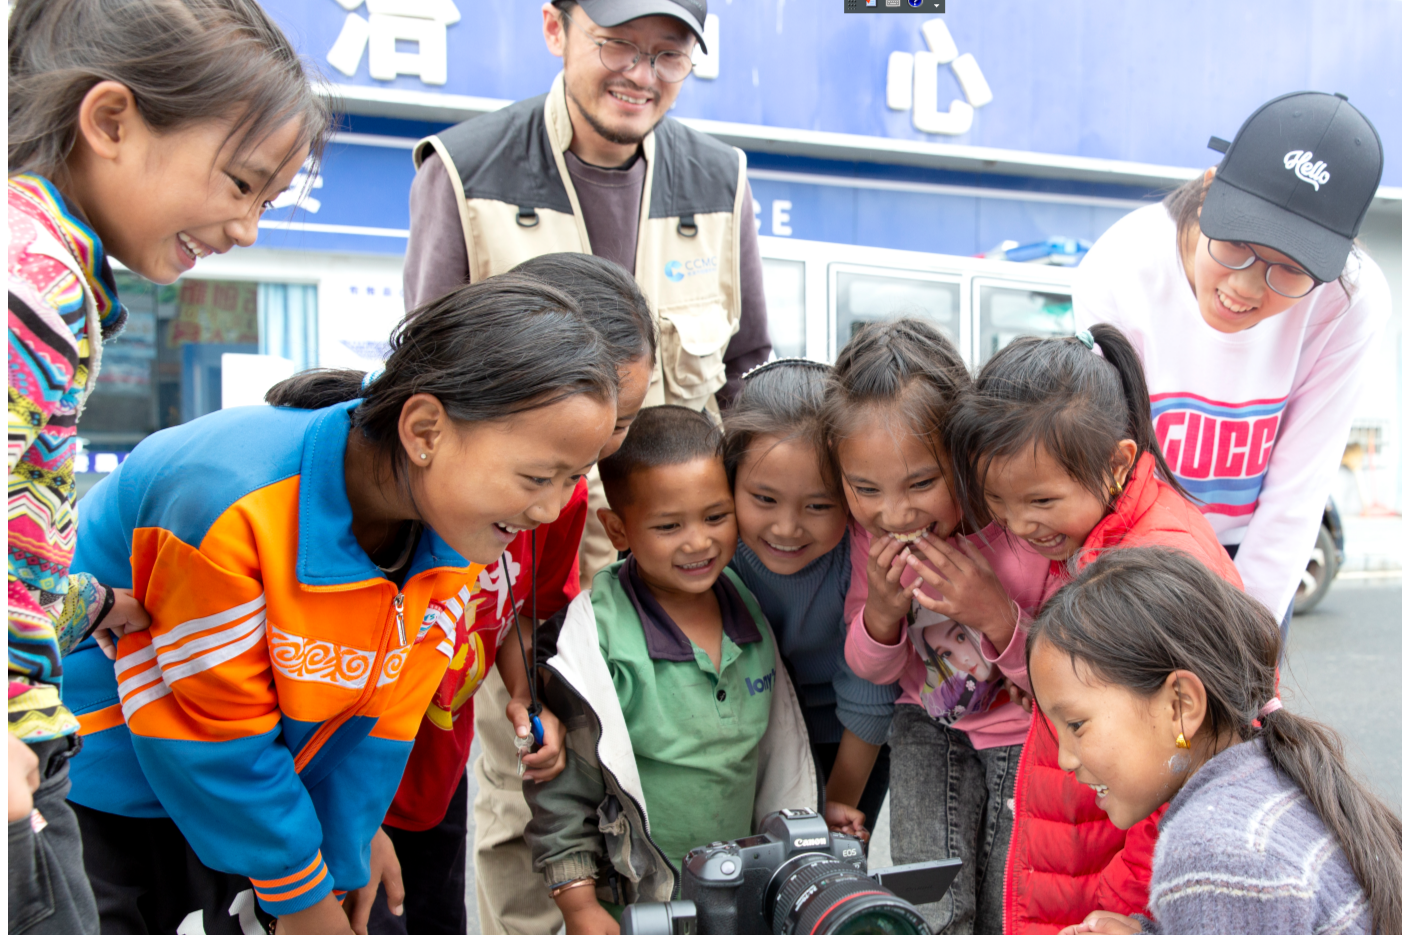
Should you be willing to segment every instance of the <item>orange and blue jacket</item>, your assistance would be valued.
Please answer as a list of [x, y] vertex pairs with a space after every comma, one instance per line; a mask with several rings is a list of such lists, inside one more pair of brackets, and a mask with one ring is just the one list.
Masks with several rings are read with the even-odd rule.
[[481, 565], [471, 564], [426, 527], [401, 590], [372, 563], [353, 536], [343, 469], [352, 403], [313, 411], [254, 407], [226, 410], [149, 437], [83, 500], [74, 567], [116, 587], [131, 587], [153, 618], [150, 630], [120, 638], [115, 666], [89, 638], [65, 664], [64, 700], [78, 716], [86, 743], [72, 763], [72, 799], [90, 808], [131, 817], [170, 817], [207, 867], [247, 877], [266, 911], [286, 915], [368, 883], [370, 843], [395, 794], [419, 725], [452, 656], [457, 619], [471, 611]]

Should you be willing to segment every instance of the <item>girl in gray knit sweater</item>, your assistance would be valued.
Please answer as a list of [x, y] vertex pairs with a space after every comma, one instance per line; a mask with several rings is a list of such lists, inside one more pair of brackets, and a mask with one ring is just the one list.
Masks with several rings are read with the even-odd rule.
[[1269, 611], [1190, 557], [1164, 548], [1109, 551], [1048, 601], [1028, 636], [1029, 672], [1037, 703], [1058, 730], [1060, 765], [1097, 790], [1097, 803], [1118, 828], [1127, 828], [1165, 806], [1153, 863], [1148, 916], [1127, 917], [1099, 911], [1061, 934], [1154, 932], [1164, 935], [1323, 933], [1402, 933], [1402, 822], [1348, 772], [1336, 733], [1318, 722], [1284, 711], [1275, 692], [1280, 633]]

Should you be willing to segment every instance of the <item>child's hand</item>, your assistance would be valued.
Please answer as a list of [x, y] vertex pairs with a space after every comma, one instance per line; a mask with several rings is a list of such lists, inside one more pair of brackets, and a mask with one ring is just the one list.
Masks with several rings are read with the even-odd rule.
[[579, 886], [561, 893], [555, 901], [563, 916], [566, 935], [620, 935], [620, 924], [599, 904], [592, 886]]
[[332, 893], [328, 893], [322, 900], [302, 910], [279, 917], [276, 926], [277, 935], [351, 935], [352, 931], [349, 920], [341, 904]]
[[367, 935], [369, 917], [380, 885], [384, 885], [389, 911], [396, 916], [402, 915], [405, 895], [401, 868], [392, 842], [384, 830], [380, 827], [371, 841], [370, 875], [369, 882], [363, 887], [347, 894], [344, 903], [344, 909], [353, 931], [358, 935]]
[[12, 734], [8, 734], [9, 789], [8, 820], [12, 822], [27, 818], [33, 810], [33, 795], [40, 783], [38, 758], [29, 746]]
[[1007, 594], [986, 558], [964, 539], [964, 548], [928, 535], [914, 543], [928, 563], [911, 554], [906, 560], [923, 581], [942, 594], [943, 600], [934, 599], [918, 586], [913, 593], [914, 599], [930, 611], [942, 614], [985, 635], [1000, 652], [1009, 644], [1016, 628], [1018, 617], [1017, 607]]
[[[545, 741], [535, 752], [524, 755], [520, 760], [527, 767], [521, 778], [539, 782], [549, 782], [565, 769], [566, 756], [564, 748], [565, 730], [558, 718], [547, 708], [542, 708], [540, 715]], [[528, 737], [532, 734], [528, 705], [520, 700], [513, 699], [507, 706], [506, 715], [514, 724], [517, 737]]]
[[1107, 911], [1097, 910], [1090, 913], [1083, 922], [1066, 927], [1058, 935], [1082, 935], [1082, 933], [1097, 933], [1097, 935], [1135, 935], [1143, 930], [1138, 922], [1130, 917]]
[[887, 534], [872, 540], [867, 564], [868, 584], [869, 589], [863, 616], [868, 633], [878, 642], [887, 645], [895, 645], [899, 639], [900, 629], [910, 608], [914, 590], [918, 585], [918, 579], [905, 589], [899, 583], [906, 566], [905, 558], [910, 554], [907, 546]]
[[1004, 683], [1009, 693], [1010, 700], [1020, 706], [1031, 715], [1033, 706], [1033, 699], [1031, 695], [1023, 691], [1010, 680], [1005, 679]]
[[130, 589], [114, 588], [114, 604], [92, 634], [105, 655], [111, 660], [116, 660], [116, 650], [114, 635], [121, 636], [150, 628], [151, 620], [142, 604], [135, 599]]
[[870, 834], [864, 827], [865, 816], [863, 812], [853, 807], [840, 802], [828, 801], [825, 806], [825, 819], [830, 830], [836, 832], [851, 835], [866, 843], [870, 838]]

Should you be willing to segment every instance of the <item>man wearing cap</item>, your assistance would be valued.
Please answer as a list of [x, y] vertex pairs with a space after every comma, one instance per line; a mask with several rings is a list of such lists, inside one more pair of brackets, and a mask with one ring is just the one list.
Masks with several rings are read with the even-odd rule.
[[[706, 0], [557, 0], [542, 7], [545, 43], [564, 65], [547, 94], [462, 123], [421, 142], [413, 154], [419, 169], [410, 193], [410, 235], [404, 264], [405, 307], [411, 310], [469, 281], [479, 281], [541, 254], [574, 250], [606, 257], [632, 272], [651, 306], [658, 329], [658, 358], [643, 405], [669, 403], [718, 412], [739, 389], [741, 374], [769, 358], [770, 350], [758, 242], [744, 153], [666, 118], [691, 70], [693, 46], [705, 47]], [[534, 872], [521, 834], [530, 816], [516, 775], [514, 738], [502, 712], [508, 698], [498, 676], [491, 675], [475, 697], [475, 732], [481, 746], [474, 803], [477, 894], [483, 931], [489, 935], [547, 935], [563, 924], [540, 875]], [[595, 476], [590, 475], [590, 518], [580, 559], [582, 585], [616, 556], [593, 515], [605, 502]]]
[[1210, 145], [1226, 154], [1220, 164], [1158, 204], [1136, 210], [1109, 229], [1082, 262], [1073, 296], [1078, 327], [1108, 321], [1127, 333], [1143, 357], [1157, 433], [1170, 467], [1212, 523], [1221, 542], [1234, 557], [1249, 593], [1263, 602], [1287, 628], [1363, 386], [1362, 355], [1391, 313], [1389, 288], [1377, 264], [1353, 241], [1382, 178], [1383, 154], [1374, 126], [1342, 95], [1302, 91], [1273, 99], [1250, 116], [1230, 144], [1214, 138]]

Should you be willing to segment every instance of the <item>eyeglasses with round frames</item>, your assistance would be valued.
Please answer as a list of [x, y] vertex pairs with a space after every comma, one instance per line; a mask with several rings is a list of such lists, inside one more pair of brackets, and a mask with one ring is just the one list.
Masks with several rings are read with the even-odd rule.
[[[642, 58], [647, 58], [654, 74], [665, 83], [677, 83], [685, 79], [692, 71], [693, 63], [689, 54], [678, 50], [665, 50], [649, 55], [632, 42], [614, 38], [600, 38], [579, 27], [579, 31], [595, 43], [599, 50], [601, 62], [606, 69], [616, 73], [623, 73], [633, 69]], [[573, 25], [573, 18], [563, 11], [561, 15]]]
[[1270, 289], [1283, 297], [1297, 299], [1306, 296], [1321, 283], [1313, 276], [1293, 264], [1268, 261], [1259, 255], [1250, 243], [1214, 240], [1207, 238], [1207, 251], [1214, 261], [1230, 270], [1245, 270], [1258, 261], [1266, 265], [1265, 282]]

